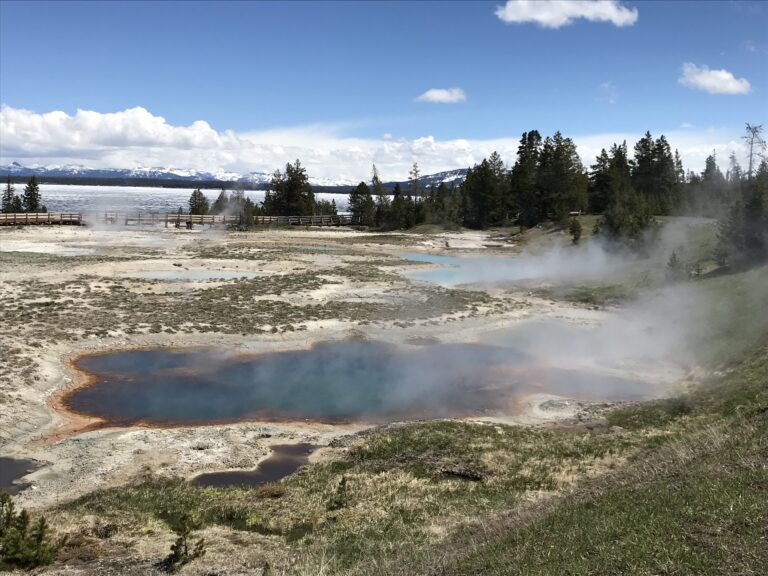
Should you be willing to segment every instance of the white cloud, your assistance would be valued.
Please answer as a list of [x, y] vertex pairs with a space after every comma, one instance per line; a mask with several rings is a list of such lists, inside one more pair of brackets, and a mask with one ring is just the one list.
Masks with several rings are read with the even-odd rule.
[[461, 103], [467, 100], [465, 92], [461, 88], [456, 87], [447, 89], [437, 88], [429, 89], [415, 99], [418, 102], [441, 103]]
[[612, 105], [616, 103], [618, 99], [618, 90], [614, 81], [610, 80], [600, 84], [598, 87], [598, 91], [597, 102], [604, 102]]
[[638, 19], [638, 9], [625, 7], [617, 0], [508, 0], [504, 6], [499, 6], [495, 13], [498, 18], [507, 23], [534, 23], [545, 28], [559, 28], [572, 23], [576, 20], [582, 18], [590, 21], [609, 22], [619, 27], [632, 26]]
[[[318, 125], [256, 132], [217, 131], [204, 121], [197, 121], [188, 126], [176, 126], [140, 107], [107, 114], [80, 110], [71, 115], [59, 111], [41, 114], [4, 105], [0, 110], [0, 165], [15, 161], [28, 165], [79, 164], [94, 168], [134, 168], [140, 166], [204, 170], [212, 172], [227, 171], [244, 172], [255, 171], [270, 172], [299, 157], [314, 178], [357, 181], [370, 179], [370, 164], [376, 164], [384, 180], [406, 179], [413, 162], [417, 162], [424, 174], [474, 165], [496, 150], [508, 164], [514, 163], [519, 134], [492, 139], [462, 139], [440, 140], [430, 135], [413, 139], [357, 138], [344, 135], [339, 127]], [[678, 130], [665, 133], [673, 148], [679, 148], [686, 169], [701, 170], [707, 156], [715, 149], [724, 160], [732, 150], [739, 152], [743, 149], [737, 134], [720, 130]], [[592, 164], [600, 149], [625, 140], [631, 145], [641, 137], [641, 132], [572, 136], [585, 165]]]
[[680, 124], [680, 128], [683, 129], [691, 129], [695, 127], [692, 123], [686, 122], [684, 122]]
[[714, 94], [748, 94], [751, 89], [749, 81], [744, 78], [735, 78], [733, 74], [725, 69], [715, 70], [711, 70], [705, 65], [700, 67], [692, 63], [683, 63], [681, 71], [681, 75], [678, 79], [679, 83], [689, 88], [701, 90]]

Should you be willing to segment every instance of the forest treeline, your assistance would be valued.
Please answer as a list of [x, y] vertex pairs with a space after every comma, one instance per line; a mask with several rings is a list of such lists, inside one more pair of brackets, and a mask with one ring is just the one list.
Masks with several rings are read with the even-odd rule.
[[[581, 234], [581, 224], [574, 216], [585, 214], [599, 215], [594, 231], [607, 239], [631, 245], [642, 245], [655, 225], [654, 216], [677, 215], [710, 217], [720, 219], [720, 246], [717, 254], [722, 263], [768, 258], [768, 166], [761, 154], [765, 147], [761, 127], [747, 125], [748, 169], [743, 169], [732, 152], [724, 172], [720, 167], [714, 152], [707, 158], [702, 173], [685, 172], [679, 153], [673, 149], [664, 134], [655, 139], [649, 131], [630, 148], [625, 141], [602, 150], [589, 167], [583, 165], [573, 141], [558, 132], [545, 138], [536, 130], [522, 133], [514, 164], [508, 168], [496, 152], [469, 169], [461, 185], [442, 183], [424, 190], [418, 165], [414, 164], [405, 190], [397, 183], [392, 194], [388, 194], [374, 164], [370, 182], [360, 182], [349, 195], [349, 210], [364, 226], [381, 230], [406, 229], [422, 223], [482, 229], [494, 226], [518, 225], [524, 229], [548, 220], [568, 228], [576, 242]], [[275, 174], [264, 202], [258, 207], [238, 191], [228, 194], [224, 190], [211, 207], [199, 189], [190, 200], [191, 213], [241, 213], [246, 224], [255, 215], [293, 215], [336, 214], [335, 202], [316, 201], [305, 170], [298, 160]]]

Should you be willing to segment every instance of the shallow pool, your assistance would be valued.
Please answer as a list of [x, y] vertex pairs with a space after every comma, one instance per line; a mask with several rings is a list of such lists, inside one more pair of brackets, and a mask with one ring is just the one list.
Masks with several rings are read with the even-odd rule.
[[459, 257], [407, 252], [396, 254], [401, 258], [420, 263], [440, 265], [440, 268], [433, 268], [407, 271], [406, 275], [410, 278], [419, 281], [425, 281], [448, 286], [462, 284], [499, 281], [507, 279], [507, 275], [500, 266], [508, 266], [511, 259], [500, 257], [481, 257], [473, 256]]

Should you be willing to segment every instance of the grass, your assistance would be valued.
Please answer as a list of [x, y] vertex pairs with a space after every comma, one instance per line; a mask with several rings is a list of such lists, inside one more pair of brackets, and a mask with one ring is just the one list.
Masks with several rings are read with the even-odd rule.
[[[274, 563], [284, 561], [299, 543], [310, 561], [325, 553], [336, 571], [366, 572], [370, 562], [384, 564], [395, 554], [407, 551], [413, 555], [438, 543], [442, 533], [466, 519], [513, 507], [522, 500], [537, 498], [570, 485], [577, 477], [592, 474], [617, 462], [646, 442], [641, 436], [591, 434], [445, 421], [389, 426], [360, 436], [346, 452], [339, 452], [331, 461], [306, 467], [280, 484], [279, 497], [265, 497], [265, 491], [255, 488], [202, 488], [177, 480], [150, 479], [132, 486], [95, 492], [67, 506], [59, 513], [80, 518], [94, 516], [121, 527], [121, 532], [139, 536], [149, 525], [161, 530], [163, 521], [174, 511], [194, 510], [208, 526], [223, 526], [239, 532], [256, 532], [280, 542], [280, 552], [269, 560]], [[339, 485], [344, 483], [343, 496], [339, 496]]]

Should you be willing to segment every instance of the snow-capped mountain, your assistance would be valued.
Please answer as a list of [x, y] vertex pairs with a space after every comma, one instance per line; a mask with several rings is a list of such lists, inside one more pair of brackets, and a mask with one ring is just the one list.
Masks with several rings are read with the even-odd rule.
[[[251, 172], [243, 174], [229, 171], [209, 172], [186, 169], [151, 167], [141, 167], [130, 169], [96, 169], [78, 165], [46, 166], [24, 166], [17, 162], [0, 167], [0, 176], [28, 177], [33, 175], [50, 178], [78, 178], [100, 180], [119, 180], [123, 182], [127, 180], [141, 180], [172, 181], [241, 183], [258, 188], [265, 188], [269, 186], [273, 175], [271, 172]], [[456, 169], [420, 177], [421, 188], [425, 189], [442, 183], [460, 185], [466, 176], [467, 169]], [[356, 185], [359, 181], [348, 178], [318, 178], [310, 176], [310, 183], [314, 186], [328, 189], [337, 188], [347, 189]], [[395, 181], [384, 183], [385, 188], [393, 189]], [[406, 190], [409, 182], [405, 181], [399, 184]]]
[[[420, 187], [423, 190], [438, 186], [443, 183], [450, 187], [452, 185], [458, 186], [464, 182], [467, 172], [466, 168], [440, 172], [434, 174], [421, 176], [419, 179]], [[399, 183], [403, 191], [407, 191], [410, 184], [409, 181], [400, 181]], [[393, 188], [396, 182], [389, 182], [384, 184], [386, 188]]]
[[81, 165], [45, 166], [23, 166], [16, 161], [6, 166], [0, 168], [0, 173], [5, 173], [14, 176], [29, 176], [33, 175], [52, 177], [71, 177], [109, 179], [107, 178], [130, 179], [186, 180], [203, 181], [210, 180], [225, 181], [234, 181], [241, 177], [239, 173], [225, 171], [214, 173], [184, 169], [152, 167], [139, 167], [131, 169], [99, 169], [89, 168]]

